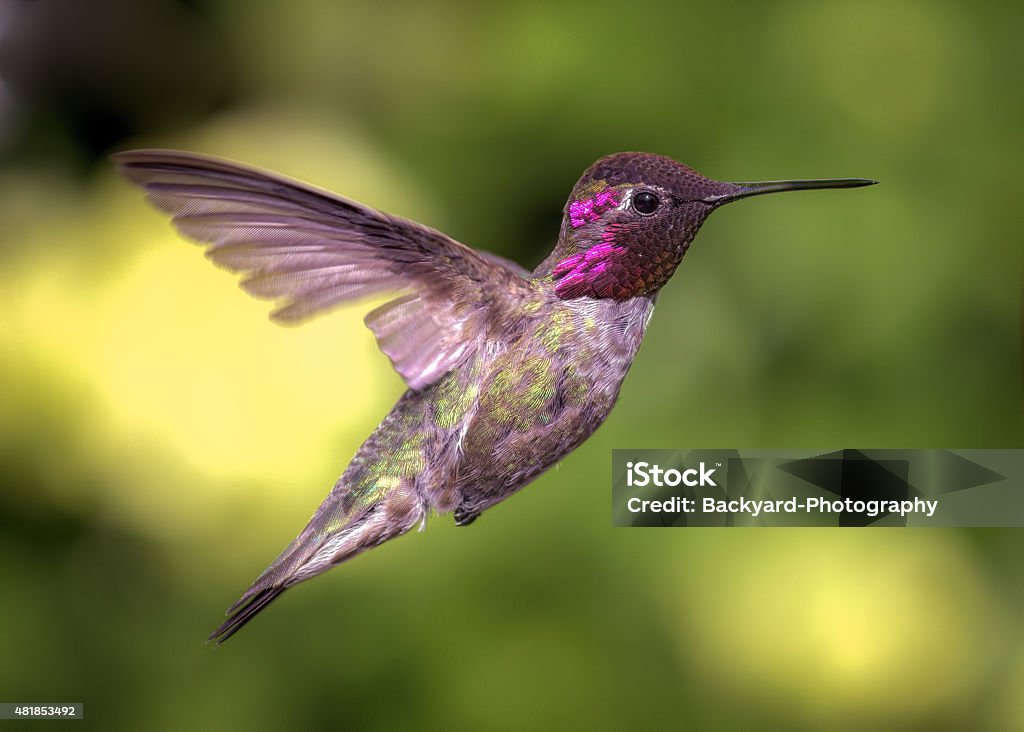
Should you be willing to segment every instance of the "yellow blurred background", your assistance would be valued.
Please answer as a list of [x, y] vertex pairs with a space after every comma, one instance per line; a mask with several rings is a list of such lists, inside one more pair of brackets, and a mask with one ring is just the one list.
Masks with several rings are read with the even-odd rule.
[[[615, 447], [1022, 447], [1021, 331], [1019, 7], [938, 2], [491, 5], [240, 0], [40, 0], [0, 4], [0, 701], [84, 701], [88, 722], [107, 729], [334, 727], [380, 729], [658, 728], [1024, 728], [1024, 620], [1020, 530], [612, 530], [609, 451]], [[292, 330], [269, 324], [266, 304], [249, 299], [111, 170], [109, 152], [148, 145], [203, 151], [276, 170], [444, 230], [464, 242], [534, 266], [552, 246], [566, 195], [585, 166], [610, 151], [640, 149], [670, 155], [720, 180], [861, 176], [880, 179], [878, 188], [758, 198], [715, 213], [660, 300], [648, 337], [609, 423], [561, 465], [466, 529], [446, 517], [293, 591], [221, 649], [202, 644], [229, 604], [296, 533], [403, 387], [353, 307]]]

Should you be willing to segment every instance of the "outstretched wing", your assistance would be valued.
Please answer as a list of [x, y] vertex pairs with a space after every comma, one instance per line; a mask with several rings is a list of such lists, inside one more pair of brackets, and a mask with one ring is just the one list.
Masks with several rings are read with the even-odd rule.
[[399, 296], [370, 312], [365, 319], [382, 349], [409, 386], [418, 390], [466, 360], [490, 326], [502, 317], [502, 296], [525, 286], [525, 271], [497, 257], [476, 252], [433, 229], [376, 210], [305, 184], [235, 163], [184, 152], [164, 150], [138, 150], [112, 156], [123, 175], [146, 190], [147, 198], [158, 208], [172, 215], [175, 226], [187, 237], [209, 244], [206, 254], [215, 264], [243, 275], [242, 287], [253, 295], [279, 301], [271, 319], [283, 323], [295, 323], [352, 300], [386, 291]]

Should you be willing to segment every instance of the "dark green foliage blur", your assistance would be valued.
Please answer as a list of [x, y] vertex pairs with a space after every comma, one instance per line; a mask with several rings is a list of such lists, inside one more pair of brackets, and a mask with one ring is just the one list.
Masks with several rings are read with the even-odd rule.
[[[940, 2], [553, 3], [273, 2], [266, 0], [9, 0], [0, 7], [0, 702], [84, 701], [87, 724], [102, 729], [293, 729], [988, 728], [1024, 728], [1024, 533], [1013, 530], [648, 530], [611, 528], [611, 448], [1022, 447], [1020, 5]], [[291, 331], [266, 323], [267, 304], [249, 300], [114, 174], [105, 156], [130, 147], [181, 147], [266, 166], [434, 226], [469, 244], [535, 265], [553, 244], [567, 192], [593, 159], [622, 149], [665, 153], [721, 180], [863, 176], [882, 181], [876, 188], [757, 197], [714, 213], [664, 293], [615, 413], [589, 442], [542, 478], [465, 529], [445, 518], [292, 591], [221, 649], [202, 644], [226, 608], [299, 529], [402, 388], [352, 308]]]

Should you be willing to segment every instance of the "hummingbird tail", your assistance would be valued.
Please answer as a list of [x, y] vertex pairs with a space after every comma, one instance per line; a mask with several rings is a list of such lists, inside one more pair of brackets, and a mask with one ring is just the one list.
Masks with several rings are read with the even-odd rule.
[[318, 509], [305, 529], [260, 576], [235, 604], [228, 609], [229, 618], [213, 632], [207, 640], [220, 644], [233, 635], [289, 587], [318, 575], [366, 550], [404, 533], [425, 519], [428, 510], [410, 481], [403, 480], [363, 510], [353, 511], [348, 498], [351, 494], [346, 485], [339, 484]]
[[208, 637], [207, 641], [214, 641], [218, 646], [231, 637], [262, 610], [285, 591], [287, 587], [282, 585], [261, 590], [250, 597], [247, 602], [238, 609]]

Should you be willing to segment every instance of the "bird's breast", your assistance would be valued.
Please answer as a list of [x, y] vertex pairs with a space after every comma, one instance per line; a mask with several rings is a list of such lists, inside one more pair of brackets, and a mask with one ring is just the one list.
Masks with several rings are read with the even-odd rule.
[[452, 501], [485, 507], [510, 494], [579, 445], [605, 420], [616, 401], [620, 387], [639, 346], [653, 305], [649, 299], [639, 297], [636, 302], [608, 304], [596, 301], [567, 301], [523, 318], [513, 339], [485, 344], [464, 367], [446, 376], [435, 388], [431, 400], [431, 418], [436, 428], [446, 433], [444, 462], [452, 462], [457, 479], [454, 491], [439, 491], [434, 507], [440, 511], [450, 510]]

